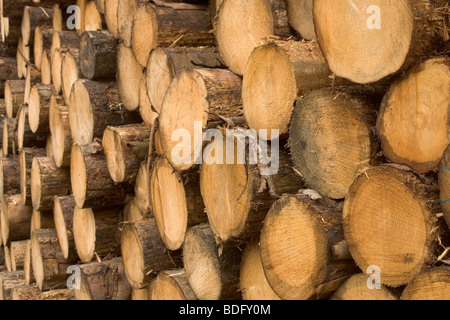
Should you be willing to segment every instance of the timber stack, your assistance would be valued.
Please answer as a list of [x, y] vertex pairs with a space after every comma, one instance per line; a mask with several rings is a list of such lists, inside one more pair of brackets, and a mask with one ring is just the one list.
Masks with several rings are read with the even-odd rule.
[[62, 0], [4, 0], [1, 14], [0, 75], [0, 300], [300, 300], [317, 299], [348, 300], [450, 299], [450, 45], [450, 9], [444, 0], [398, 0], [388, 2], [308, 0]]

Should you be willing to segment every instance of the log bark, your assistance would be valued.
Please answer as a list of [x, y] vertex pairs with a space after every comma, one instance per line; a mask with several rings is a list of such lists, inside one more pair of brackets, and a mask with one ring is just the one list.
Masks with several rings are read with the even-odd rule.
[[349, 253], [342, 226], [342, 214], [323, 200], [311, 200], [308, 196], [300, 195], [285, 195], [272, 206], [264, 222], [260, 242], [262, 264], [268, 281], [275, 293], [282, 299], [319, 299], [328, 297], [350, 276], [355, 273], [357, 268]]
[[119, 205], [125, 203], [125, 194], [124, 190], [120, 184], [116, 184], [111, 178], [108, 170], [105, 156], [102, 151], [100, 145], [94, 144], [83, 146], [76, 144], [72, 146], [70, 172], [73, 194], [78, 207], [81, 208], [94, 208], [115, 205]]
[[23, 148], [36, 147], [45, 147], [47, 142], [48, 132], [44, 131], [39, 132], [39, 129], [35, 135], [31, 130], [28, 119], [28, 107], [24, 106], [19, 112], [17, 118], [17, 129], [16, 134], [15, 141], [18, 147], [19, 153]]
[[22, 106], [24, 102], [25, 92], [25, 80], [6, 80], [5, 85], [4, 93], [6, 110], [6, 114], [8, 118], [15, 118], [19, 110]]
[[1, 171], [0, 176], [1, 174], [0, 183], [0, 194], [5, 194], [9, 195], [14, 194], [20, 192], [20, 164], [19, 157], [6, 156], [6, 157], [1, 156], [1, 161], [0, 159], [2, 173]]
[[71, 180], [70, 171], [65, 168], [57, 168], [52, 157], [39, 157], [33, 159], [31, 170], [31, 176], [30, 185], [33, 208], [35, 211], [53, 210], [53, 197], [56, 195], [66, 195], [70, 193], [71, 189], [70, 178]]
[[55, 229], [55, 226], [53, 216], [53, 211], [39, 211], [33, 210], [30, 226], [30, 235], [32, 234], [34, 230], [41, 229]]
[[30, 94], [30, 98], [28, 108], [28, 120], [31, 131], [35, 134], [44, 133], [44, 132], [48, 134], [50, 130], [49, 127], [49, 115], [50, 99], [52, 94], [56, 94], [53, 85], [40, 84], [32, 87]]
[[333, 199], [340, 199], [345, 198], [351, 185], [358, 175], [369, 167], [379, 151], [377, 140], [371, 129], [375, 126], [378, 107], [384, 92], [383, 90], [380, 95], [376, 89], [354, 88], [345, 87], [315, 90], [305, 95], [297, 101], [291, 120], [289, 144], [293, 162], [308, 186], [321, 194]]
[[42, 291], [53, 286], [65, 285], [69, 275], [67, 271], [68, 266], [76, 262], [76, 256], [69, 257], [69, 259], [65, 259], [62, 254], [58, 241], [56, 231], [53, 229], [38, 229], [33, 231], [31, 236], [32, 248], [32, 264], [33, 272], [38, 288]]
[[273, 290], [269, 284], [265, 275], [261, 259], [261, 255], [258, 240], [252, 240], [246, 247], [243, 253], [240, 268], [240, 289], [242, 293], [242, 300], [280, 300], [280, 298]]
[[74, 212], [76, 205], [73, 195], [68, 195], [66, 196], [55, 196], [54, 201], [54, 205], [53, 214], [55, 229], [57, 233], [58, 239], [59, 244], [64, 258], [68, 258], [71, 251], [75, 250], [74, 246], [73, 227], [73, 218]]
[[32, 207], [23, 204], [20, 194], [15, 194], [5, 198], [2, 205], [1, 220], [1, 232], [3, 244], [9, 244], [10, 241], [14, 241], [25, 240], [30, 238], [30, 225], [32, 213]]
[[33, 51], [34, 63], [37, 69], [41, 71], [42, 56], [45, 51], [49, 51], [51, 47], [53, 35], [53, 27], [45, 27], [37, 26], [35, 30], [34, 37], [34, 44]]
[[82, 34], [80, 40], [80, 66], [81, 72], [85, 78], [93, 80], [110, 79], [114, 79], [116, 74], [117, 40], [106, 30], [102, 30], [100, 31], [87, 31]]
[[432, 56], [447, 42], [450, 29], [447, 23], [450, 13], [445, 7], [446, 1], [418, 0], [409, 1], [399, 0], [389, 4], [385, 3], [378, 5], [379, 11], [383, 16], [381, 23], [367, 3], [360, 3], [354, 8], [350, 2], [341, 5], [334, 1], [331, 6], [327, 0], [314, 1], [313, 15], [316, 34], [322, 51], [329, 64], [330, 68], [336, 75], [350, 80], [357, 83], [369, 83], [377, 81], [392, 74], [397, 74], [403, 71], [412, 63], [424, 57]]
[[[241, 78], [226, 69], [211, 69], [203, 68], [184, 71], [178, 74], [169, 87], [164, 100], [160, 118], [159, 137], [165, 155], [173, 166], [180, 171], [187, 170], [197, 161], [201, 147], [201, 128], [208, 127], [208, 122], [219, 117], [231, 118], [242, 114], [241, 103]], [[189, 132], [191, 138], [200, 134], [200, 138], [192, 140], [190, 144], [186, 141], [182, 144], [172, 139], [172, 136], [178, 128]], [[181, 158], [180, 154], [180, 148], [185, 149]]]
[[77, 31], [56, 31], [53, 33], [52, 40], [52, 44], [50, 50], [50, 57], [54, 58], [53, 57], [54, 52], [58, 49], [65, 50], [69, 50], [78, 51], [80, 46], [80, 40], [76, 32]]
[[11, 296], [12, 300], [27, 300], [25, 301], [34, 300], [39, 300], [41, 292], [40, 291], [36, 286], [37, 285], [34, 284], [30, 285], [21, 285], [13, 288], [12, 291]]
[[74, 83], [69, 105], [69, 120], [73, 142], [83, 145], [93, 142], [94, 138], [101, 138], [107, 126], [116, 126], [143, 122], [138, 112], [130, 112], [124, 109], [119, 97], [118, 92], [114, 84], [115, 83], [96, 82], [89, 80], [80, 80]]
[[139, 107], [139, 87], [143, 72], [143, 67], [140, 66], [135, 57], [131, 49], [128, 48], [122, 44], [119, 43], [117, 55], [117, 87], [120, 99], [126, 109], [132, 111]]
[[[215, 235], [223, 241], [233, 237], [248, 238], [259, 233], [268, 210], [278, 197], [286, 193], [295, 193], [304, 186], [302, 179], [295, 171], [292, 164], [290, 156], [282, 147], [275, 156], [275, 144], [272, 149], [271, 159], [264, 158], [252, 159], [250, 154], [248, 159], [235, 155], [247, 149], [242, 137], [230, 135], [223, 139], [218, 139], [208, 145], [204, 152], [203, 161], [200, 170], [200, 186], [208, 217], [211, 228]], [[223, 154], [223, 159], [216, 156], [221, 153]], [[216, 151], [217, 155], [212, 156], [212, 150]], [[249, 153], [254, 153], [254, 149], [249, 149]], [[260, 165], [263, 161], [267, 165]], [[262, 151], [268, 153], [268, 149]], [[219, 192], [222, 196], [217, 196]]]
[[401, 300], [446, 300], [450, 299], [450, 270], [447, 265], [440, 267], [435, 267], [420, 273], [406, 286], [401, 296]]
[[423, 173], [436, 169], [450, 141], [448, 135], [448, 125], [450, 121], [448, 117], [450, 94], [450, 57], [436, 57], [418, 64], [409, 70], [405, 77], [393, 83], [383, 99], [377, 119], [377, 132], [382, 144], [384, 155], [392, 162], [406, 165], [412, 168], [416, 173]]
[[147, 89], [150, 100], [153, 107], [157, 113], [161, 113], [161, 108], [165, 94], [171, 82], [177, 74], [185, 69], [192, 69], [201, 66], [209, 68], [221, 67], [223, 65], [217, 48], [211, 47], [206, 47], [194, 48], [190, 47], [170, 48], [164, 48], [160, 47], [153, 50], [148, 59], [146, 72], [147, 82]]
[[30, 240], [23, 240], [19, 241], [12, 241], [10, 247], [11, 264], [13, 272], [14, 271], [18, 270], [23, 270], [24, 266], [25, 258], [28, 242]]
[[103, 149], [106, 159], [109, 172], [113, 181], [117, 183], [122, 182], [128, 182], [130, 183], [135, 181], [141, 162], [145, 159], [148, 154], [150, 132], [144, 124], [131, 124], [133, 125], [117, 126], [118, 127], [108, 126], [104, 132], [102, 142]]
[[41, 157], [45, 156], [45, 149], [41, 148], [23, 148], [19, 154], [20, 170], [20, 184], [21, 198], [21, 202], [26, 205], [31, 205], [31, 191], [30, 187], [31, 175], [32, 160], [36, 157]]
[[168, 252], [160, 237], [154, 220], [150, 219], [142, 222], [126, 223], [123, 228], [121, 244], [122, 257], [126, 275], [129, 283], [134, 289], [141, 289], [147, 287], [153, 278], [161, 271], [175, 268], [179, 268], [182, 263], [179, 251], [172, 252]]
[[[169, 163], [166, 158], [161, 158], [155, 161], [150, 176], [150, 203], [156, 224], [160, 235], [168, 250], [177, 250], [182, 246], [188, 228], [197, 224], [207, 222], [207, 216], [204, 211], [204, 206], [202, 197], [200, 190], [198, 167], [184, 174], [179, 174]], [[167, 207], [166, 203], [172, 203]]]
[[77, 300], [130, 300], [131, 288], [127, 281], [121, 257], [120, 257], [100, 262], [93, 262], [79, 266], [81, 270], [80, 290], [74, 290], [74, 295]]
[[379, 289], [374, 290], [368, 288], [368, 281], [369, 275], [362, 273], [358, 273], [348, 278], [331, 297], [330, 300], [398, 300], [398, 297], [391, 292], [385, 285], [381, 285]]
[[40, 294], [40, 300], [75, 300], [74, 297], [74, 291], [71, 289], [56, 289], [52, 290], [46, 291]]
[[[2, 89], [4, 85], [4, 81], [9, 80], [17, 80], [18, 78], [17, 63], [16, 59], [7, 57], [1, 57], [0, 60], [0, 79], [2, 83], [1, 85]], [[4, 93], [4, 91], [0, 89], [0, 95]]]
[[94, 258], [101, 259], [105, 259], [111, 255], [117, 254], [120, 250], [119, 223], [119, 219], [121, 208], [117, 206], [94, 209], [81, 209], [75, 206], [73, 217], [73, 235], [77, 254], [82, 263], [90, 263]]
[[[370, 266], [377, 265], [382, 271], [381, 283], [392, 287], [396, 287], [406, 284], [423, 269], [424, 265], [433, 263], [436, 258], [435, 246], [436, 230], [432, 231], [436, 224], [433, 212], [441, 210], [433, 207], [433, 202], [438, 199], [437, 187], [431, 179], [421, 178], [412, 172], [386, 165], [369, 169], [359, 176], [352, 185], [345, 200], [343, 210], [343, 227], [348, 246], [353, 258], [363, 272]], [[361, 225], [367, 225], [367, 221], [371, 221], [370, 229]]]
[[189, 229], [186, 235], [185, 243], [183, 247], [183, 255], [184, 269], [190, 285], [193, 291], [199, 300], [239, 300], [242, 298], [239, 289], [239, 266], [241, 260], [242, 250], [236, 242], [232, 241], [228, 241], [219, 245], [216, 243], [214, 234], [207, 224], [200, 224]]
[[0, 300], [12, 300], [12, 290], [16, 287], [24, 284], [24, 272], [22, 271], [12, 271], [10, 272], [0, 272]]
[[[267, 42], [255, 48], [249, 56], [248, 63], [243, 72], [242, 101], [245, 118], [250, 128], [257, 130], [266, 129], [278, 129], [281, 136], [287, 132], [295, 100], [299, 97], [315, 89], [350, 84], [343, 79], [332, 78], [332, 73], [316, 42], [308, 42], [276, 40]], [[271, 76], [276, 69], [277, 77]]]
[[151, 284], [149, 288], [148, 300], [198, 300], [191, 288], [188, 281], [185, 271], [182, 269], [177, 269], [175, 270], [169, 270], [160, 272], [156, 278]]

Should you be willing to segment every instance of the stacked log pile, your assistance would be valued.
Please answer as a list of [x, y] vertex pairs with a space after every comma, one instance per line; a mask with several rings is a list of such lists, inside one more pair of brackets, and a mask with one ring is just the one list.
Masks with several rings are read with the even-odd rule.
[[[0, 27], [7, 44], [0, 60], [1, 119], [0, 190], [0, 299], [9, 300], [256, 300], [321, 299], [346, 300], [449, 299], [450, 287], [450, 112], [450, 10], [443, 0], [401, 0], [369, 6], [368, 1], [285, 0], [197, 0], [193, 1], [139, 0], [14, 1], [5, 0]], [[68, 16], [68, 5], [78, 5], [80, 16]], [[16, 52], [8, 49], [14, 40]]]

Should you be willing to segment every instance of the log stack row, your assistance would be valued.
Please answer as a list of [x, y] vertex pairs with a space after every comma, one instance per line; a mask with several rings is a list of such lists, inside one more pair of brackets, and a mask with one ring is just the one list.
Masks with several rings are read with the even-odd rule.
[[0, 103], [3, 119], [0, 172], [2, 268], [0, 275], [0, 299], [95, 299], [101, 300], [222, 299], [450, 299], [450, 247], [449, 124], [450, 90], [449, 25], [450, 9], [440, 0], [398, 0], [393, 3], [358, 1], [347, 3], [318, 0], [222, 0], [180, 2], [153, 0], [75, 1], [81, 15], [63, 19], [65, 6], [24, 6], [16, 58], [0, 58], [1, 77], [4, 81], [4, 102]]

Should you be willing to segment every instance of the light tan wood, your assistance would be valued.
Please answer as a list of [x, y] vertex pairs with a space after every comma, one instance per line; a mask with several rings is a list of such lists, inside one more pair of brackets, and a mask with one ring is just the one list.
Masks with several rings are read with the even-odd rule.
[[448, 267], [444, 266], [439, 268], [434, 268], [425, 271], [417, 275], [405, 288], [401, 296], [401, 300], [446, 300], [450, 299], [450, 271]]
[[182, 269], [175, 269], [177, 270], [164, 271], [160, 272], [156, 278], [149, 287], [148, 300], [198, 300], [191, 288], [187, 279], [186, 272]]
[[398, 297], [391, 292], [386, 286], [380, 284], [380, 288], [374, 288], [370, 289], [368, 286], [369, 274], [359, 273], [354, 275], [347, 279], [331, 297], [330, 300], [398, 300]]

